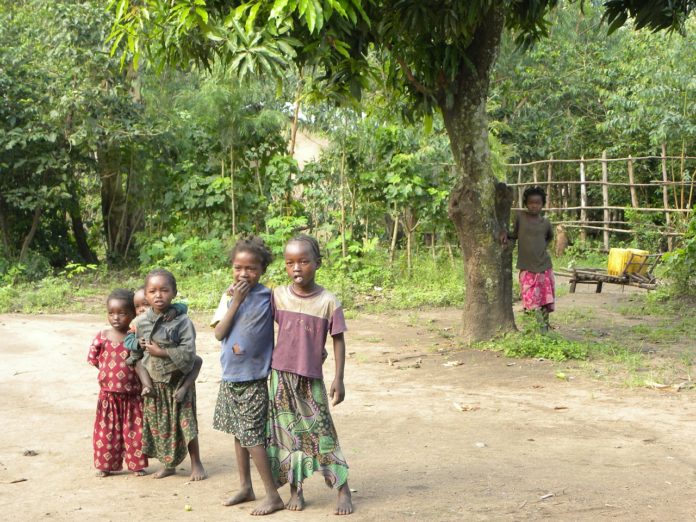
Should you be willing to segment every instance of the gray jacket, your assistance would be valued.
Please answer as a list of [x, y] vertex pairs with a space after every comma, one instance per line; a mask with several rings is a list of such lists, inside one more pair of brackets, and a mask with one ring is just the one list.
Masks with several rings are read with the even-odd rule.
[[159, 346], [167, 351], [168, 357], [155, 357], [146, 352], [142, 362], [154, 382], [174, 383], [183, 375], [187, 374], [192, 370], [196, 351], [195, 343], [196, 333], [192, 322], [187, 315], [179, 315], [170, 321], [164, 322], [162, 314], [158, 314], [150, 308], [137, 323], [137, 337], [156, 342]]

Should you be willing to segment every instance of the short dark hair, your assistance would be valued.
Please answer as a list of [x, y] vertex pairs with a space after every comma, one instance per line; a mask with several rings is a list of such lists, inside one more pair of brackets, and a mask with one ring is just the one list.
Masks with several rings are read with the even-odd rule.
[[313, 256], [319, 265], [320, 265], [322, 261], [322, 257], [319, 245], [317, 240], [313, 237], [306, 234], [298, 234], [288, 241], [288, 244], [294, 242], [299, 242], [308, 244]]
[[169, 271], [165, 269], [154, 269], [147, 274], [144, 281], [144, 286], [146, 287], [150, 279], [154, 277], [161, 276], [167, 278], [173, 287], [174, 292], [177, 292], [177, 287], [176, 280], [173, 274]]
[[546, 203], [546, 193], [541, 187], [537, 186], [531, 186], [524, 190], [523, 195], [523, 204], [526, 205], [527, 201], [530, 196], [536, 195], [540, 196], [542, 200], [542, 204], [545, 205]]
[[230, 252], [230, 261], [234, 262], [235, 256], [241, 252], [248, 252], [256, 256], [263, 269], [264, 272], [271, 263], [273, 259], [272, 253], [261, 237], [251, 235], [245, 238], [238, 240]]
[[118, 288], [111, 291], [106, 300], [107, 307], [110, 301], [114, 300], [123, 301], [128, 309], [134, 316], [136, 312], [134, 304], [134, 293], [130, 290], [122, 288]]

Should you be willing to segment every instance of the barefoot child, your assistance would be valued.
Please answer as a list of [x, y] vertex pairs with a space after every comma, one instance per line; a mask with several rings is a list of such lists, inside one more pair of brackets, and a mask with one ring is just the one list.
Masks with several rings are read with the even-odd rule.
[[144, 398], [143, 441], [143, 452], [148, 456], [157, 458], [165, 465], [153, 478], [161, 478], [174, 474], [176, 468], [184, 459], [188, 450], [191, 460], [191, 481], [205, 480], [206, 474], [200, 459], [196, 411], [195, 376], [194, 367], [196, 354], [194, 326], [187, 315], [178, 315], [169, 322], [164, 322], [164, 316], [170, 308], [177, 291], [176, 280], [168, 270], [157, 269], [150, 272], [145, 278], [145, 295], [150, 307], [137, 323], [137, 336], [146, 352], [142, 361], [153, 382], [153, 396]]
[[269, 373], [274, 338], [273, 317], [271, 307], [271, 290], [258, 282], [272, 259], [271, 253], [259, 237], [251, 237], [237, 242], [230, 255], [232, 261], [234, 281], [231, 299], [225, 292], [211, 322], [217, 339], [222, 341], [221, 357], [222, 377], [214, 417], [213, 428], [234, 435], [236, 460], [241, 483], [239, 492], [223, 504], [229, 506], [256, 499], [251, 480], [249, 460], [251, 456], [263, 481], [266, 493], [264, 501], [252, 511], [251, 515], [266, 515], [285, 508], [274, 482], [265, 448], [265, 430], [268, 408], [267, 377]]
[[501, 239], [502, 243], [506, 245], [508, 239], [518, 239], [518, 250], [517, 267], [520, 271], [519, 276], [521, 295], [525, 311], [533, 311], [541, 315], [540, 321], [543, 332], [549, 329], [549, 313], [554, 311], [555, 295], [555, 283], [552, 264], [547, 248], [553, 239], [553, 231], [550, 221], [540, 214], [546, 201], [546, 194], [542, 188], [534, 186], [526, 189], [523, 194], [523, 204], [527, 209], [516, 214], [512, 233], [502, 232]]
[[337, 490], [338, 498], [335, 514], [346, 515], [353, 511], [350, 489], [348, 485], [348, 466], [340, 448], [335, 428], [330, 414], [322, 367], [326, 354], [324, 347], [328, 333], [332, 336], [335, 362], [335, 376], [329, 392], [334, 407], [344, 400], [345, 392], [343, 380], [345, 359], [345, 345], [343, 332], [347, 330], [341, 306], [336, 297], [315, 282], [315, 273], [321, 264], [321, 255], [316, 238], [300, 234], [287, 243], [284, 254], [286, 270], [293, 283], [273, 290], [274, 318], [278, 324], [278, 336], [272, 358], [269, 391], [271, 398], [268, 427], [268, 453], [275, 479], [280, 484], [290, 483], [291, 498], [285, 508], [298, 511], [304, 508], [303, 481], [317, 470], [321, 471], [328, 486]]
[[94, 464], [98, 471], [97, 476], [104, 477], [122, 469], [122, 464], [125, 459], [127, 468], [137, 476], [144, 476], [148, 462], [142, 451], [142, 400], [140, 394], [140, 383], [133, 369], [126, 364], [128, 352], [123, 344], [129, 325], [135, 316], [135, 310], [133, 304], [133, 293], [124, 289], [116, 289], [107, 298], [108, 318], [111, 328], [99, 332], [92, 342], [88, 355], [88, 362], [99, 369], [98, 379], [100, 390], [93, 435]]
[[[148, 310], [149, 306], [145, 297], [145, 287], [139, 287], [134, 294], [134, 304], [136, 313], [136, 317], [131, 323], [129, 331], [124, 340], [125, 347], [129, 350], [130, 354], [126, 362], [129, 366], [135, 366], [135, 371], [139, 378], [142, 385], [142, 390], [141, 395], [145, 396], [149, 396], [153, 395], [153, 385], [150, 376], [141, 361], [145, 352], [141, 347], [136, 335], [137, 324], [138, 320], [142, 318], [144, 313]], [[174, 303], [164, 315], [163, 322], [169, 322], [178, 315], [186, 315], [189, 307], [184, 303]], [[194, 362], [194, 366], [192, 379], [195, 382], [202, 366], [202, 359], [196, 355]], [[178, 393], [179, 401], [183, 400], [183, 396]]]

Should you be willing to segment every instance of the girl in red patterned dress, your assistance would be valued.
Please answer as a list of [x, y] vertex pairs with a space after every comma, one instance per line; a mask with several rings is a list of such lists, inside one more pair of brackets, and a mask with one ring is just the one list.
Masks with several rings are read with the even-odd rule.
[[546, 194], [542, 188], [535, 186], [526, 189], [523, 194], [523, 204], [527, 209], [516, 214], [512, 233], [502, 232], [500, 241], [505, 245], [509, 239], [518, 240], [518, 250], [517, 267], [520, 271], [519, 276], [520, 289], [524, 310], [537, 314], [542, 331], [547, 331], [549, 327], [549, 313], [554, 311], [555, 301], [555, 283], [551, 259], [547, 247], [553, 239], [553, 231], [550, 221], [541, 214], [543, 207], [546, 202]]
[[112, 327], [99, 332], [92, 342], [88, 355], [88, 362], [99, 369], [98, 379], [100, 390], [93, 435], [94, 461], [98, 477], [107, 477], [113, 472], [121, 470], [125, 459], [126, 468], [138, 476], [146, 475], [144, 470], [148, 465], [147, 457], [142, 454], [142, 403], [140, 382], [133, 368], [125, 364], [129, 354], [123, 343], [131, 322], [135, 316], [133, 292], [123, 289], [118, 289], [111, 292], [107, 299], [108, 320]]

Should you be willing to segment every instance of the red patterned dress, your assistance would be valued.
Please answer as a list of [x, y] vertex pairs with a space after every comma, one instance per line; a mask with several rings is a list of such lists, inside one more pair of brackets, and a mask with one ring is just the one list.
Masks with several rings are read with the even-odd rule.
[[140, 382], [133, 368], [125, 364], [129, 354], [122, 342], [115, 345], [101, 332], [92, 341], [87, 358], [88, 362], [99, 369], [98, 379], [100, 390], [93, 435], [94, 465], [98, 470], [110, 472], [121, 470], [125, 459], [127, 469], [134, 472], [142, 470], [148, 466], [147, 458], [142, 452], [142, 399], [140, 395], [141, 387]]

